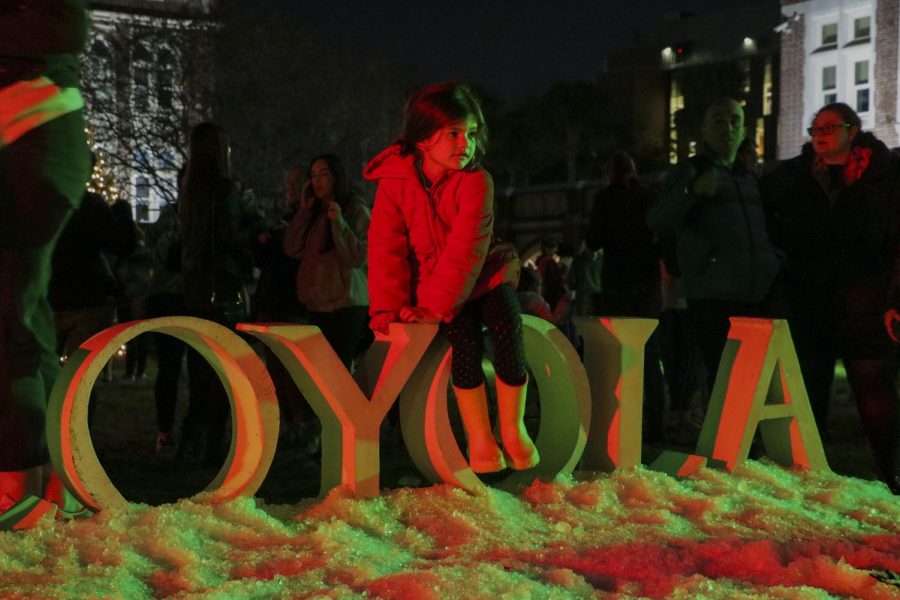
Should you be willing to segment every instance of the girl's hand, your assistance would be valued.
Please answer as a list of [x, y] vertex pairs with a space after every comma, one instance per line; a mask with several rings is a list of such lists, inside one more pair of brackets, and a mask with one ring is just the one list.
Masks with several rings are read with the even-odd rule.
[[313, 190], [311, 181], [307, 181], [302, 190], [299, 205], [300, 208], [310, 210], [313, 208], [316, 199]]
[[404, 307], [400, 309], [399, 317], [402, 322], [411, 323], [440, 323], [441, 319], [439, 315], [436, 314], [426, 307]]
[[379, 313], [372, 317], [369, 324], [370, 329], [375, 332], [387, 335], [389, 332], [389, 326], [391, 322], [395, 322], [397, 318], [396, 313], [389, 311]]
[[900, 339], [898, 339], [897, 330], [900, 326], [900, 312], [893, 308], [891, 308], [884, 313], [884, 322], [886, 330], [890, 338], [896, 343], [900, 343]]

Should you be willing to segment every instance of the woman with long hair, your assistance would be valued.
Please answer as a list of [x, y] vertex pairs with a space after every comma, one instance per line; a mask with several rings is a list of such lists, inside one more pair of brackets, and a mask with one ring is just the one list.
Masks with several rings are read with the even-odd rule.
[[287, 255], [300, 261], [296, 279], [298, 300], [306, 307], [309, 323], [318, 326], [342, 362], [349, 368], [368, 336], [367, 322], [368, 300], [366, 267], [367, 241], [370, 212], [358, 196], [352, 193], [342, 162], [333, 154], [322, 154], [311, 159], [307, 171], [307, 182], [303, 188], [297, 209], [285, 233], [284, 250]]
[[[229, 327], [247, 316], [247, 296], [244, 284], [252, 275], [250, 239], [259, 227], [246, 203], [242, 184], [231, 177], [230, 149], [225, 131], [213, 122], [203, 122], [194, 127], [191, 133], [187, 166], [179, 201], [181, 222], [183, 287], [186, 311], [193, 316], [215, 321]], [[209, 364], [194, 350], [188, 352], [188, 370], [190, 377], [190, 398], [177, 455], [180, 459], [212, 467], [224, 459], [226, 449], [223, 445], [224, 430], [228, 415], [228, 401], [223, 387]]]

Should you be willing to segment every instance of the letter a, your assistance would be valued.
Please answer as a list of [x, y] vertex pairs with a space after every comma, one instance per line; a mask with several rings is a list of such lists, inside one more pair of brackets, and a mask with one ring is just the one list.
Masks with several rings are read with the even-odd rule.
[[[721, 360], [708, 411], [701, 431], [696, 454], [708, 459], [710, 464], [724, 466], [729, 472], [746, 460], [756, 429], [760, 430], [766, 453], [773, 461], [785, 466], [799, 466], [807, 469], [827, 470], [828, 466], [803, 382], [797, 357], [786, 321], [732, 317], [728, 338]], [[664, 453], [653, 467], [670, 472], [677, 465], [672, 453]], [[677, 474], [686, 474], [682, 468]]]

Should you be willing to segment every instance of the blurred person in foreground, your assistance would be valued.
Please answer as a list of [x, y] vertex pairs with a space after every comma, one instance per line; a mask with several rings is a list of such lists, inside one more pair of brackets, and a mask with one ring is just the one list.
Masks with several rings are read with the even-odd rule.
[[88, 19], [84, 0], [26, 3], [5, 0], [0, 3], [0, 201], [0, 529], [31, 527], [40, 515], [54, 511], [50, 502], [65, 504], [63, 489], [51, 467], [45, 432], [45, 415], [50, 390], [59, 371], [52, 310], [47, 299], [51, 259], [56, 241], [72, 211], [79, 205], [89, 173], [90, 159], [86, 141], [79, 82], [78, 54], [82, 51], [87, 35]]

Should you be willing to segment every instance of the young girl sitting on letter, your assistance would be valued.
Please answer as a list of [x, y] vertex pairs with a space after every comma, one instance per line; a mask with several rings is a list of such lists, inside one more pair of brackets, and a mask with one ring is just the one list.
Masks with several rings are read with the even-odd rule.
[[[363, 175], [378, 184], [369, 231], [368, 259], [371, 329], [386, 333], [390, 322], [439, 323], [452, 348], [451, 374], [455, 393], [467, 437], [470, 466], [477, 472], [496, 472], [508, 465], [515, 469], [528, 469], [540, 462], [538, 453], [523, 424], [527, 380], [520, 308], [514, 289], [519, 270], [493, 261], [483, 270], [493, 231], [493, 183], [490, 174], [480, 166], [488, 134], [479, 101], [467, 86], [456, 81], [427, 86], [407, 102], [402, 136], [370, 162]], [[492, 435], [481, 363], [484, 349], [482, 324], [486, 325], [494, 343], [498, 414], [503, 452]]]

